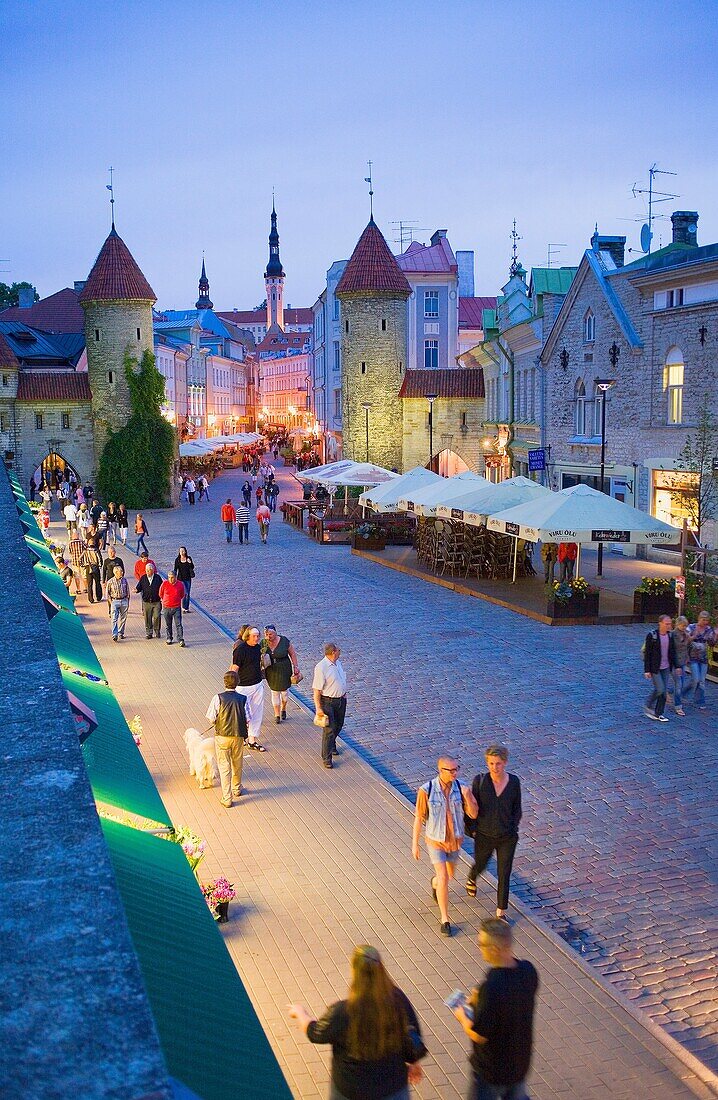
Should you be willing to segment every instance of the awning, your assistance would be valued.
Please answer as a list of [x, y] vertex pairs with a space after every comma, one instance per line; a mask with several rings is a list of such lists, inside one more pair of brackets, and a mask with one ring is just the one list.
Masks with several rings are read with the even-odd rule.
[[487, 517], [514, 506], [526, 503], [550, 493], [549, 489], [522, 476], [517, 476], [496, 484], [488, 483], [483, 488], [454, 499], [449, 503], [437, 507], [437, 515], [443, 518], [450, 518], [474, 526], [483, 526], [487, 521]]
[[66, 664], [71, 670], [76, 669], [104, 682], [105, 675], [87, 635], [79, 615], [62, 610], [50, 620], [49, 627], [61, 667]]
[[471, 471], [465, 471], [450, 478], [441, 478], [439, 483], [433, 483], [427, 486], [411, 491], [410, 495], [401, 497], [398, 503], [399, 510], [425, 516], [435, 516], [438, 504], [447, 502], [464, 493], [473, 486], [486, 486], [488, 483], [486, 478]]
[[55, 569], [55, 562], [51, 550], [38, 531], [36, 538], [31, 532], [25, 533], [25, 540], [27, 545], [35, 560], [35, 562], [40, 561], [49, 568]]
[[51, 568], [41, 562], [37, 562], [32, 566], [36, 582], [42, 594], [48, 597], [61, 608], [74, 615], [75, 611], [74, 602], [61, 577], [55, 568]]
[[424, 467], [418, 466], [404, 474], [384, 484], [369, 489], [359, 497], [359, 504], [369, 507], [374, 511], [384, 513], [397, 511], [398, 502], [400, 498], [419, 489], [444, 480], [436, 473]]
[[[180, 846], [111, 821], [101, 820], [103, 830], [169, 1073], [205, 1100], [225, 1100], [229, 1096], [242, 1096], [260, 1100], [291, 1100], [291, 1092], [234, 965]], [[241, 884], [235, 884], [240, 900], [233, 904], [239, 908], [243, 891]]]

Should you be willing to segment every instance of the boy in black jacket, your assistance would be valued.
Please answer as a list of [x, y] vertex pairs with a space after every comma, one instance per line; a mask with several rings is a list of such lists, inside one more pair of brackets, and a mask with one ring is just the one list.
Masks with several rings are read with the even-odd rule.
[[653, 689], [645, 704], [644, 713], [647, 718], [667, 723], [668, 719], [664, 714], [669, 678], [677, 664], [674, 640], [672, 636], [672, 618], [668, 615], [661, 615], [657, 628], [647, 634], [644, 647], [644, 674], [646, 679], [652, 680]]

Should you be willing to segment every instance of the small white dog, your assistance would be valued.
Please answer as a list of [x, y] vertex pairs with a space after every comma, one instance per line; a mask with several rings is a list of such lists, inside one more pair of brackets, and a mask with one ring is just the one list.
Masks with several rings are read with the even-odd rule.
[[196, 776], [200, 788], [212, 787], [219, 776], [215, 754], [215, 745], [213, 737], [206, 737], [198, 730], [194, 728], [188, 728], [184, 734], [184, 740], [189, 758], [189, 774]]

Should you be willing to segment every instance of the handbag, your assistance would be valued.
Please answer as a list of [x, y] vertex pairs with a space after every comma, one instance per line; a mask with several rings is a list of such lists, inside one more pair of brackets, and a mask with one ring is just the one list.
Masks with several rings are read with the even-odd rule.
[[272, 657], [270, 651], [264, 651], [261, 655], [261, 667], [263, 672], [267, 672], [265, 671], [272, 666]]
[[300, 683], [304, 678], [302, 672], [293, 673], [291, 677], [291, 684], [296, 685]]
[[313, 721], [314, 725], [320, 728], [326, 728], [329, 724], [329, 717], [325, 714], [321, 716], [315, 714]]

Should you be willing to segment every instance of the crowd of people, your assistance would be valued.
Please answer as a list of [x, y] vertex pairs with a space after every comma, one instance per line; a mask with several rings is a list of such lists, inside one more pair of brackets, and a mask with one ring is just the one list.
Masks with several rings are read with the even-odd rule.
[[644, 675], [653, 687], [644, 705], [644, 713], [647, 718], [664, 723], [670, 721], [665, 714], [666, 705], [671, 705], [678, 717], [686, 717], [684, 703], [693, 702], [701, 712], [706, 710], [705, 684], [708, 670], [709, 648], [716, 644], [718, 637], [711, 623], [711, 614], [703, 609], [699, 614], [695, 623], [691, 624], [685, 616], [679, 615], [674, 621], [668, 613], [660, 616], [657, 627], [647, 634], [643, 647]]

